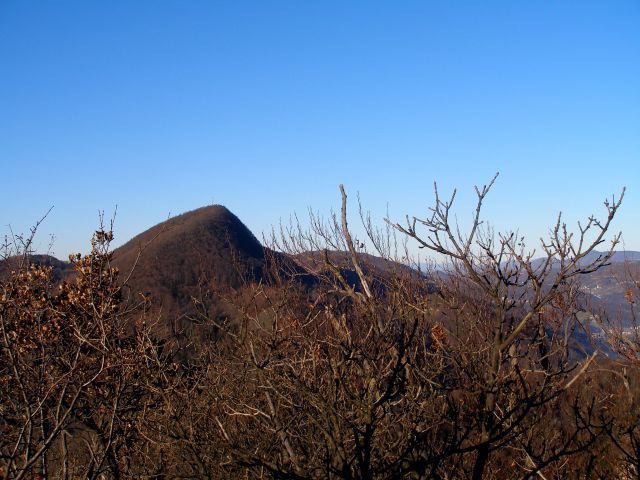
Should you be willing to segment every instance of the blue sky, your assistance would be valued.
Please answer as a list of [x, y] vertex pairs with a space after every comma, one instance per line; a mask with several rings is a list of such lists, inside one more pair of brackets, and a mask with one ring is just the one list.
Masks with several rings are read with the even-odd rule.
[[171, 215], [212, 203], [225, 204], [258, 235], [294, 212], [304, 216], [308, 206], [325, 213], [339, 204], [338, 183], [360, 196], [375, 218], [424, 214], [433, 200], [432, 183], [436, 179], [444, 192], [458, 186], [458, 217], [463, 225], [473, 208], [473, 185], [487, 182], [497, 170], [502, 174], [486, 204], [485, 216], [498, 230], [519, 229], [533, 246], [563, 210], [569, 225], [593, 212], [602, 213], [602, 201], [627, 185], [627, 197], [614, 228], [623, 230], [626, 249], [640, 249], [640, 3], [636, 1], [440, 2], [163, 2], [28, 2], [4, 0], [0, 4], [0, 233], [25, 231], [51, 206], [55, 207], [40, 229], [37, 248], [46, 250], [49, 234], [55, 235], [54, 253], [61, 258], [73, 251], [85, 251], [100, 209], [109, 217], [117, 204], [116, 237], [120, 243]]

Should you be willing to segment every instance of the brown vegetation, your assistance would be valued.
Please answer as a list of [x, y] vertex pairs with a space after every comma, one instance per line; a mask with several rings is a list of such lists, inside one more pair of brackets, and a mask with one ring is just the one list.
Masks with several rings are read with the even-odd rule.
[[[481, 223], [481, 208], [492, 184], [477, 190], [476, 214], [466, 230], [451, 221], [453, 197], [443, 202], [436, 189], [436, 203], [428, 219], [408, 219], [405, 224], [388, 221], [388, 230], [376, 230], [363, 214], [369, 244], [377, 256], [365, 255], [349, 232], [346, 194], [342, 189], [342, 210], [325, 222], [312, 217], [311, 230], [283, 229], [272, 250], [263, 248], [227, 209], [212, 206], [180, 217], [135, 239], [114, 253], [108, 249], [113, 233], [103, 227], [94, 234], [91, 254], [71, 258], [75, 275], [62, 282], [54, 280], [50, 266], [24, 266], [12, 270], [0, 285], [0, 475], [10, 478], [169, 478], [415, 479], [639, 478], [639, 443], [637, 337], [621, 337], [610, 327], [611, 343], [627, 360], [608, 361], [572, 354], [572, 330], [578, 326], [578, 278], [605, 265], [619, 238], [614, 235], [608, 255], [589, 256], [602, 243], [622, 200], [607, 202], [605, 219], [590, 218], [573, 237], [560, 219], [543, 246], [545, 260], [535, 262], [516, 234], [494, 234]], [[449, 274], [428, 276], [398, 265], [393, 230], [448, 258]], [[152, 297], [179, 297], [185, 310], [159, 309]], [[185, 330], [195, 322], [202, 331], [216, 331], [215, 335], [185, 335]], [[178, 272], [183, 276], [177, 285], [163, 281]], [[628, 293], [630, 308], [636, 308], [637, 290]]]

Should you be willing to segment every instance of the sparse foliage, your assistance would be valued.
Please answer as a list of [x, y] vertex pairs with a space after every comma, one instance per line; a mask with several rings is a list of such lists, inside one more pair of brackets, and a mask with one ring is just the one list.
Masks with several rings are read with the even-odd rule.
[[[151, 478], [446, 479], [611, 478], [638, 474], [637, 386], [633, 339], [611, 341], [628, 358], [623, 369], [608, 368], [595, 353], [579, 351], [572, 332], [582, 328], [579, 278], [606, 265], [620, 237], [614, 234], [607, 253], [595, 257], [623, 200], [605, 201], [605, 218], [591, 217], [573, 234], [559, 217], [548, 238], [540, 243], [541, 258], [515, 233], [495, 234], [482, 220], [482, 208], [496, 178], [478, 190], [475, 209], [467, 229], [454, 222], [453, 195], [445, 202], [435, 188], [435, 204], [426, 219], [407, 217], [405, 224], [387, 220], [386, 229], [377, 229], [360, 208], [367, 239], [355, 239], [349, 228], [346, 190], [341, 185], [342, 209], [325, 221], [312, 213], [310, 230], [295, 224], [280, 231], [261, 266], [255, 253], [249, 270], [238, 262], [231, 287], [201, 277], [189, 292], [193, 308], [175, 325], [196, 325], [198, 334], [179, 331], [180, 341], [154, 338], [156, 315], [149, 314], [151, 298], [129, 290], [112, 265], [111, 229], [100, 228], [93, 237], [91, 254], [71, 257], [74, 275], [62, 281], [54, 280], [51, 268], [22, 262], [0, 282], [0, 473], [7, 478]], [[397, 262], [409, 257], [405, 238], [447, 259], [447, 270], [423, 272]], [[630, 309], [636, 306], [637, 290], [626, 293]]]

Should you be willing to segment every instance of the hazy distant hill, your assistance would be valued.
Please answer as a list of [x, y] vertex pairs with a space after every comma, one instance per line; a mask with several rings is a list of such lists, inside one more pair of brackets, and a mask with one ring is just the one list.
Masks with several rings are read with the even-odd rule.
[[[625, 298], [626, 291], [631, 287], [635, 286], [635, 282], [640, 281], [640, 251], [615, 251], [609, 261], [609, 265], [587, 275], [582, 275], [578, 279], [588, 299], [589, 306], [598, 313], [611, 319], [621, 319], [626, 325], [630, 320], [629, 304]], [[579, 262], [584, 266], [604, 256], [606, 252], [593, 251]], [[534, 260], [534, 264], [539, 264], [542, 260]]]
[[[615, 251], [609, 261], [612, 264], [619, 264], [631, 262], [640, 262], [640, 252], [636, 251]], [[592, 251], [577, 263], [581, 266], [587, 265], [605, 256], [607, 252], [597, 251]], [[532, 263], [536, 267], [546, 260], [541, 258], [539, 259], [534, 259]]]
[[[617, 264], [627, 262], [640, 262], [640, 252], [636, 251], [615, 251], [612, 256], [610, 260], [611, 264]], [[601, 256], [605, 256], [606, 252], [595, 251], [590, 254], [586, 256], [583, 262], [588, 263], [596, 259]]]
[[630, 306], [625, 296], [628, 289], [635, 290], [640, 279], [640, 260], [633, 261], [617, 262], [605, 267], [594, 273], [584, 276], [580, 280], [585, 292], [590, 295], [595, 308], [613, 320], [621, 319], [626, 326], [631, 322], [631, 313]]
[[585, 293], [590, 295], [593, 308], [600, 316], [614, 323], [621, 322], [625, 327], [630, 325], [632, 318], [630, 306], [625, 295], [628, 290], [637, 292], [638, 282], [640, 282], [640, 252], [634, 251], [620, 251], [614, 253], [611, 259], [611, 264], [591, 274], [582, 276], [579, 280]]

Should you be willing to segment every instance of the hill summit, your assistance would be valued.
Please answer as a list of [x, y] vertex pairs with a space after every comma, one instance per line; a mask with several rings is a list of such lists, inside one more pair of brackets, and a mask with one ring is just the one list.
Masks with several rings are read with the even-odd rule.
[[265, 268], [265, 252], [261, 244], [246, 226], [225, 206], [213, 205], [200, 208], [169, 219], [141, 233], [114, 251], [114, 265], [120, 268], [122, 278], [128, 278], [132, 290], [149, 294], [162, 306], [164, 313], [185, 313], [192, 303], [192, 297], [200, 298], [214, 287], [231, 287], [239, 285], [243, 277], [261, 278]]

